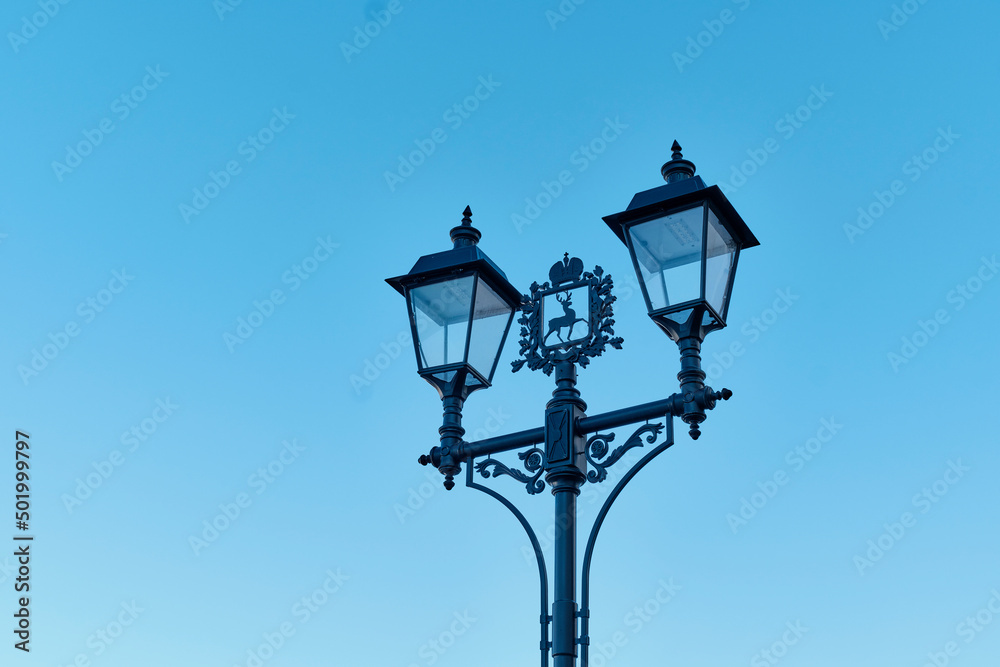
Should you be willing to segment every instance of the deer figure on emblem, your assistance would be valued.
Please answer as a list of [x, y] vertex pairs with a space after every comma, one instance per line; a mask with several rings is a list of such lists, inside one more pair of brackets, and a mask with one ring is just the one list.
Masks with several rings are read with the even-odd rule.
[[[573, 329], [578, 322], [586, 322], [586, 318], [578, 318], [575, 311], [572, 307], [572, 294], [567, 290], [564, 294], [566, 298], [560, 298], [560, 295], [556, 294], [556, 300], [561, 304], [564, 311], [564, 315], [550, 319], [548, 323], [549, 330], [543, 339], [543, 344], [547, 344], [548, 339], [554, 332], [561, 343], [564, 343], [572, 339]], [[564, 340], [560, 332], [565, 328], [568, 328], [567, 336]]]

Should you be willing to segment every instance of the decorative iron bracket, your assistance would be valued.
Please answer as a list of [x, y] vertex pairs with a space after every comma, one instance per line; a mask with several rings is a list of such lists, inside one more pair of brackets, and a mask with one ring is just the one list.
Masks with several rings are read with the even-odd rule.
[[628, 438], [624, 444], [616, 448], [608, 456], [609, 444], [615, 437], [615, 433], [593, 435], [587, 442], [586, 457], [593, 469], [588, 472], [587, 480], [592, 483], [603, 482], [607, 476], [607, 470], [616, 463], [631, 449], [643, 446], [643, 434], [647, 444], [653, 444], [663, 429], [663, 424], [647, 424], [639, 428]]
[[491, 457], [475, 464], [475, 468], [484, 478], [495, 477], [506, 475], [526, 485], [528, 493], [532, 495], [537, 494], [544, 490], [545, 482], [540, 478], [544, 470], [545, 458], [544, 452], [537, 446], [523, 452], [519, 452], [518, 456], [523, 462], [524, 467], [532, 476], [527, 475], [519, 470], [513, 469], [501, 462]]

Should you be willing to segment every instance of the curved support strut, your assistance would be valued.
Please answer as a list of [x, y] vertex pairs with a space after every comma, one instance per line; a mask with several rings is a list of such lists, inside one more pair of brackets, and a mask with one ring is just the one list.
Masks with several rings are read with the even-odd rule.
[[594, 522], [583, 557], [581, 589], [581, 608], [579, 613], [580, 623], [581, 667], [589, 667], [589, 660], [590, 572], [592, 556], [598, 534], [610, 508], [625, 487], [637, 473], [653, 459], [674, 444], [673, 417], [668, 415], [665, 441], [650, 451], [627, 471], [611, 492], [601, 508]]
[[551, 619], [548, 613], [548, 588], [547, 573], [543, 554], [536, 534], [523, 514], [509, 500], [499, 493], [488, 487], [475, 483], [473, 473], [473, 462], [471, 458], [466, 468], [466, 486], [483, 492], [498, 500], [518, 519], [525, 531], [533, 547], [539, 571], [540, 587], [540, 616], [541, 636], [540, 640], [541, 662], [541, 667], [548, 667], [550, 643], [549, 638], [549, 623]]

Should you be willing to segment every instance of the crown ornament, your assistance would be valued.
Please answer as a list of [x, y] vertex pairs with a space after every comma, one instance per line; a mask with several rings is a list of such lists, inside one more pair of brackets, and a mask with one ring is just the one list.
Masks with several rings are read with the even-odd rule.
[[582, 260], [578, 258], [570, 258], [568, 253], [564, 253], [564, 259], [560, 262], [555, 263], [551, 268], [549, 272], [549, 278], [553, 287], [566, 283], [580, 281], [584, 270], [584, 265]]

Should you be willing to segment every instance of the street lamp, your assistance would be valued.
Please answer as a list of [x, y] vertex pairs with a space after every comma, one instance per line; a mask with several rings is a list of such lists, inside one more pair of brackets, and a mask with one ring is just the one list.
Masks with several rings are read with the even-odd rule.
[[[661, 167], [661, 173], [667, 184], [635, 195], [626, 211], [604, 217], [605, 222], [628, 248], [651, 319], [681, 348], [682, 372], [678, 375], [683, 393], [701, 392], [705, 377], [700, 364], [700, 347], [707, 333], [725, 327], [732, 286], [741, 249], [758, 246], [758, 241], [718, 186], [707, 187], [700, 176], [695, 176], [695, 164], [683, 158], [681, 146], [675, 141], [672, 146], [672, 159]], [[690, 425], [692, 437], [696, 439], [705, 414], [692, 403], [683, 418]]]
[[[531, 284], [529, 294], [520, 295], [497, 266], [476, 246], [482, 234], [471, 226], [471, 211], [466, 208], [462, 224], [451, 231], [454, 249], [421, 258], [408, 274], [387, 280], [407, 301], [419, 374], [436, 387], [445, 407], [440, 443], [418, 459], [422, 465], [433, 464], [445, 477], [444, 486], [450, 491], [465, 462], [466, 486], [494, 497], [510, 510], [525, 530], [536, 554], [540, 585], [541, 666], [561, 667], [588, 666], [590, 565], [598, 533], [611, 506], [626, 485], [647, 463], [674, 444], [672, 417], [681, 417], [696, 440], [707, 411], [733, 394], [727, 389], [716, 391], [705, 385], [699, 350], [706, 334], [724, 327], [739, 251], [759, 244], [718, 186], [707, 187], [674, 141], [672, 159], [660, 169], [667, 185], [636, 194], [626, 211], [603, 218], [629, 249], [651, 319], [680, 346], [680, 392], [652, 402], [591, 416], [577, 386], [577, 367], [585, 367], [609, 347], [620, 348], [623, 340], [614, 333], [612, 278], [599, 266], [586, 272], [582, 261], [567, 254], [549, 269], [549, 282]], [[520, 358], [511, 363], [515, 372], [525, 367], [554, 376], [556, 387], [545, 408], [543, 426], [471, 443], [462, 439], [461, 410], [470, 392], [489, 387], [515, 311], [520, 311]], [[555, 538], [553, 602], [549, 610], [547, 569], [538, 538], [521, 511], [498, 491], [474, 481], [474, 470], [484, 478], [507, 476], [525, 485], [528, 494], [539, 494], [548, 484], [555, 498], [555, 520], [560, 529]], [[631, 449], [655, 444], [662, 433], [666, 437], [623, 474], [596, 516], [583, 554], [579, 601], [577, 606], [577, 498], [584, 483], [603, 483], [609, 470]], [[642, 424], [612, 451], [613, 428]], [[523, 471], [493, 457], [517, 449]]]
[[[421, 257], [408, 274], [388, 279], [388, 283], [407, 299], [409, 317], [419, 374], [437, 389], [443, 402], [446, 419], [441, 431], [443, 447], [459, 443], [464, 432], [460, 426], [461, 412], [464, 402], [472, 392], [490, 386], [515, 310], [520, 306], [521, 296], [501, 271], [477, 245], [482, 233], [471, 224], [472, 210], [466, 206], [461, 224], [450, 231], [454, 247], [450, 250]], [[445, 486], [450, 490], [454, 485], [452, 478], [460, 469], [447, 458]]]

